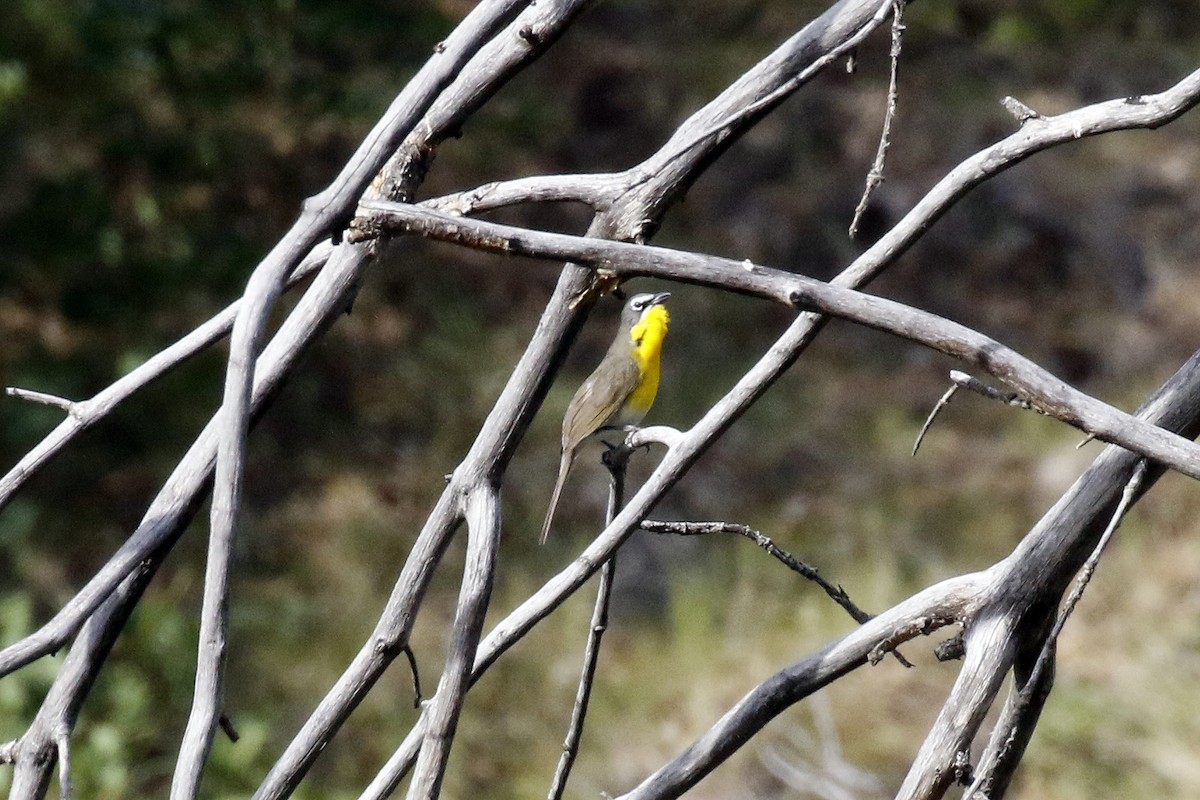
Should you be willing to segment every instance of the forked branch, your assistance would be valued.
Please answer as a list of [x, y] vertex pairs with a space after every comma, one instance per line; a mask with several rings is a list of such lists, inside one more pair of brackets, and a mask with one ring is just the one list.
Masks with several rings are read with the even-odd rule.
[[[568, 261], [535, 334], [468, 453], [431, 510], [372, 634], [267, 775], [255, 797], [286, 797], [396, 655], [410, 652], [408, 638], [431, 577], [461, 521], [468, 522], [468, 556], [445, 670], [418, 723], [363, 796], [384, 797], [415, 764], [409, 796], [423, 799], [438, 796], [460, 711], [469, 687], [496, 659], [603, 566], [608, 578], [617, 548], [698, 458], [802, 353], [828, 316], [839, 316], [907, 338], [974, 364], [1018, 390], [1006, 400], [1038, 409], [1195, 477], [1200, 477], [1200, 449], [1186, 439], [1197, 425], [1195, 358], [1137, 419], [1083, 395], [993, 340], [931, 314], [854, 291], [879, 274], [970, 188], [1042, 149], [1093, 134], [1166, 124], [1200, 100], [1200, 71], [1161, 94], [1113, 100], [1049, 118], [1017, 109], [1021, 129], [954, 168], [895, 226], [829, 285], [743, 262], [612, 241], [645, 241], [678, 196], [741, 134], [826, 67], [854, 50], [902, 4], [897, 0], [842, 0], [807, 26], [684, 122], [653, 156], [619, 173], [517, 178], [413, 205], [381, 202], [412, 199], [437, 144], [566, 28], [587, 0], [484, 0], [439, 48], [327, 190], [310, 200], [293, 227], [252, 273], [243, 300], [96, 397], [76, 403], [31, 390], [17, 393], [62, 409], [69, 417], [0, 481], [0, 506], [63, 446], [137, 389], [233, 329], [223, 408], [189, 450], [128, 541], [67, 605], [36, 633], [0, 650], [0, 677], [76, 638], [58, 677], [26, 735], [0, 749], [0, 759], [15, 762], [13, 797], [40, 797], [57, 758], [67, 793], [70, 735], [80, 705], [144, 586], [195, 512], [216, 474], [195, 700], [174, 777], [173, 798], [195, 797], [219, 713], [228, 585], [247, 429], [305, 347], [317, 338], [352, 297], [377, 245], [363, 240], [381, 230], [415, 233], [491, 250]], [[646, 431], [641, 436], [669, 446], [653, 474], [581, 554], [483, 637], [482, 626], [494, 572], [500, 526], [499, 489], [511, 458], [602, 283], [593, 277], [647, 275], [758, 295], [804, 311], [724, 397], [690, 429]], [[959, 680], [900, 793], [912, 798], [939, 796], [953, 780], [969, 781], [968, 750], [1005, 674], [1015, 665], [1025, 679], [1003, 718], [1011, 733], [992, 740], [982, 772], [989, 793], [1004, 786], [1047, 689], [1055, 639], [1071, 603], [1053, 630], [1031, 629], [1036, 612], [1058, 598], [1080, 562], [1092, 569], [1112, 531], [1101, 534], [1103, 514], [1115, 522], [1157, 476], [1159, 467], [1133, 467], [1141, 456], [1112, 447], [1009, 558], [982, 572], [950, 579], [905, 600], [858, 628], [755, 688], [688, 751], [643, 782], [626, 797], [675, 797], [701, 779], [784, 708], [861, 665], [875, 663], [902, 642], [951, 624], [962, 624], [968, 652]], [[460, 218], [517, 202], [580, 201], [596, 212], [588, 238], [557, 236]], [[265, 350], [266, 318], [287, 281], [298, 280], [304, 258], [322, 273]], [[332, 245], [363, 198], [358, 242]], [[577, 744], [595, 652], [591, 647], [571, 738]], [[1041, 648], [1038, 659], [1027, 654], [1034, 639]], [[889, 139], [885, 122], [878, 165]]]

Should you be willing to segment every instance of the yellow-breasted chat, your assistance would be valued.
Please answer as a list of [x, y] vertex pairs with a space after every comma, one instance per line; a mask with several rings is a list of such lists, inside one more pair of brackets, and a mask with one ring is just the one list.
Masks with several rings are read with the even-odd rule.
[[668, 329], [669, 315], [663, 303], [670, 297], [669, 292], [636, 294], [629, 299], [624, 307], [615, 338], [599, 365], [577, 390], [565, 413], [562, 429], [562, 451], [559, 470], [539, 540], [546, 541], [563, 486], [578, 447], [588, 437], [602, 430], [631, 427], [640, 423], [654, 402], [659, 385], [661, 348]]

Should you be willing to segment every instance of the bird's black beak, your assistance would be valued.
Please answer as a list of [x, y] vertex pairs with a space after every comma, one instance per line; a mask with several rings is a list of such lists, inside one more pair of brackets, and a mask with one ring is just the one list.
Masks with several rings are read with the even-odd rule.
[[659, 305], [665, 302], [671, 296], [669, 292], [661, 292], [656, 294], [651, 298], [651, 302], [647, 305], [650, 306]]

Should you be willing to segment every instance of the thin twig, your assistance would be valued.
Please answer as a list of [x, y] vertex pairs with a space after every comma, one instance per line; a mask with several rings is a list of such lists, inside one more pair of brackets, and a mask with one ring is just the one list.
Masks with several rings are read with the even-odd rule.
[[[912, 455], [916, 455], [919, 447], [938, 414], [946, 407], [959, 388], [964, 388], [982, 396], [1015, 407], [1036, 412], [1045, 416], [1053, 416], [1030, 400], [1016, 392], [1006, 391], [990, 386], [968, 374], [958, 370], [951, 370], [949, 374], [952, 385], [939, 400], [927, 418], [919, 433], [913, 446]], [[1095, 436], [1089, 433], [1089, 439], [1085, 439], [1085, 443]]]
[[672, 534], [686, 536], [726, 533], [742, 536], [751, 540], [773, 557], [806, 579], [816, 584], [836, 603], [840, 606], [857, 622], [863, 624], [873, 617], [856, 605], [848, 595], [842, 586], [833, 584], [820, 575], [818, 570], [780, 547], [770, 538], [759, 531], [743, 524], [715, 521], [668, 521], [646, 520], [640, 524], [640, 529], [657, 534]]
[[1038, 119], [1042, 118], [1041, 114], [1015, 98], [1006, 95], [1001, 101], [1001, 105], [1023, 125], [1030, 120]]
[[[640, 529], [656, 534], [701, 535], [720, 533], [728, 533], [742, 536], [753, 541], [766, 552], [794, 571], [820, 587], [860, 625], [868, 621], [873, 617], [856, 605], [842, 586], [833, 584], [820, 575], [818, 570], [777, 545], [770, 537], [744, 524], [712, 521], [699, 522], [679, 521], [658, 521], [646, 520], [641, 523]], [[893, 651], [896, 658], [905, 668], [912, 668], [912, 664], [898, 651]]]
[[416, 659], [415, 654], [410, 646], [406, 644], [401, 650], [405, 655], [409, 664], [414, 688], [414, 707], [419, 709], [423, 700], [423, 695], [420, 684], [420, 679], [418, 665]]
[[890, 144], [890, 131], [896, 112], [898, 93], [898, 68], [902, 47], [903, 33], [905, 29], [903, 22], [905, 0], [893, 0], [890, 58], [890, 74], [885, 116], [874, 161], [866, 179], [863, 193], [855, 210], [848, 232], [850, 238], [856, 238], [862, 218], [874, 191], [884, 180], [884, 170], [886, 154]]
[[[598, 579], [597, 594], [591, 619], [578, 688], [566, 736], [548, 795], [548, 800], [561, 800], [578, 753], [598, 661], [602, 637], [606, 631], [616, 564], [615, 552], [601, 568]], [[607, 451], [603, 460], [610, 477], [610, 489], [605, 524], [610, 524], [624, 501], [624, 490], [626, 459], [614, 459], [606, 457], [613, 451]]]
[[228, 714], [226, 713], [221, 713], [218, 718], [218, 725], [220, 729], [226, 736], [230, 742], [235, 743], [239, 741], [240, 735]]
[[1135, 469], [1124, 489], [1119, 502], [1108, 524], [1091, 554], [1079, 572], [1071, 592], [1055, 620], [1026, 684], [1026, 692], [1032, 692], [1048, 662], [1053, 659], [1053, 648], [1066, 623], [1082, 596], [1094, 573], [1100, 559], [1113, 535], [1130, 508], [1140, 489], [1147, 472], [1148, 464], [1147, 460], [1141, 460]]
[[20, 745], [20, 739], [14, 739], [0, 744], [0, 764], [12, 764], [16, 760]]
[[[89, 399], [73, 403], [68, 416], [20, 459], [0, 480], [0, 509], [4, 508], [22, 485], [34, 476], [58, 453], [77, 436], [110, 414], [127, 399], [193, 356], [201, 352], [228, 334], [241, 306], [241, 302], [234, 302], [183, 337], [156, 354]], [[333, 248], [326, 242], [315, 247], [288, 279], [287, 287], [291, 288], [325, 265]]]
[[950, 378], [955, 385], [969, 390], [986, 398], [1000, 402], [1010, 406], [1026, 410], [1030, 410], [1040, 414], [1047, 415], [1044, 411], [1029, 399], [1015, 392], [1002, 390], [991, 386], [963, 372], [953, 369], [950, 373]]
[[16, 387], [7, 387], [5, 391], [7, 395], [30, 402], [57, 408], [69, 414], [73, 414], [77, 403], [73, 401], [52, 394]]
[[935, 419], [940, 413], [949, 403], [959, 388], [957, 384], [954, 384], [944, 393], [930, 413], [921, 428], [914, 442], [911, 454], [915, 457], [922, 442], [933, 423]]

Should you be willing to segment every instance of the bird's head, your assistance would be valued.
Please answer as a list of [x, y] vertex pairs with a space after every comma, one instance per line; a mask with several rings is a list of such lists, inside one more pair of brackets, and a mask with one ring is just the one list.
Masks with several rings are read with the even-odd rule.
[[[670, 292], [659, 292], [657, 293], [640, 293], [632, 296], [626, 303], [624, 317], [632, 324], [644, 319], [657, 307], [662, 307], [670, 296]], [[665, 308], [661, 308], [658, 313], [665, 314]]]
[[641, 345], [644, 335], [653, 331], [653, 337], [659, 344], [665, 334], [670, 318], [664, 303], [671, 296], [667, 291], [658, 293], [642, 293], [632, 296], [626, 304], [622, 317], [623, 329], [628, 330], [635, 346]]

